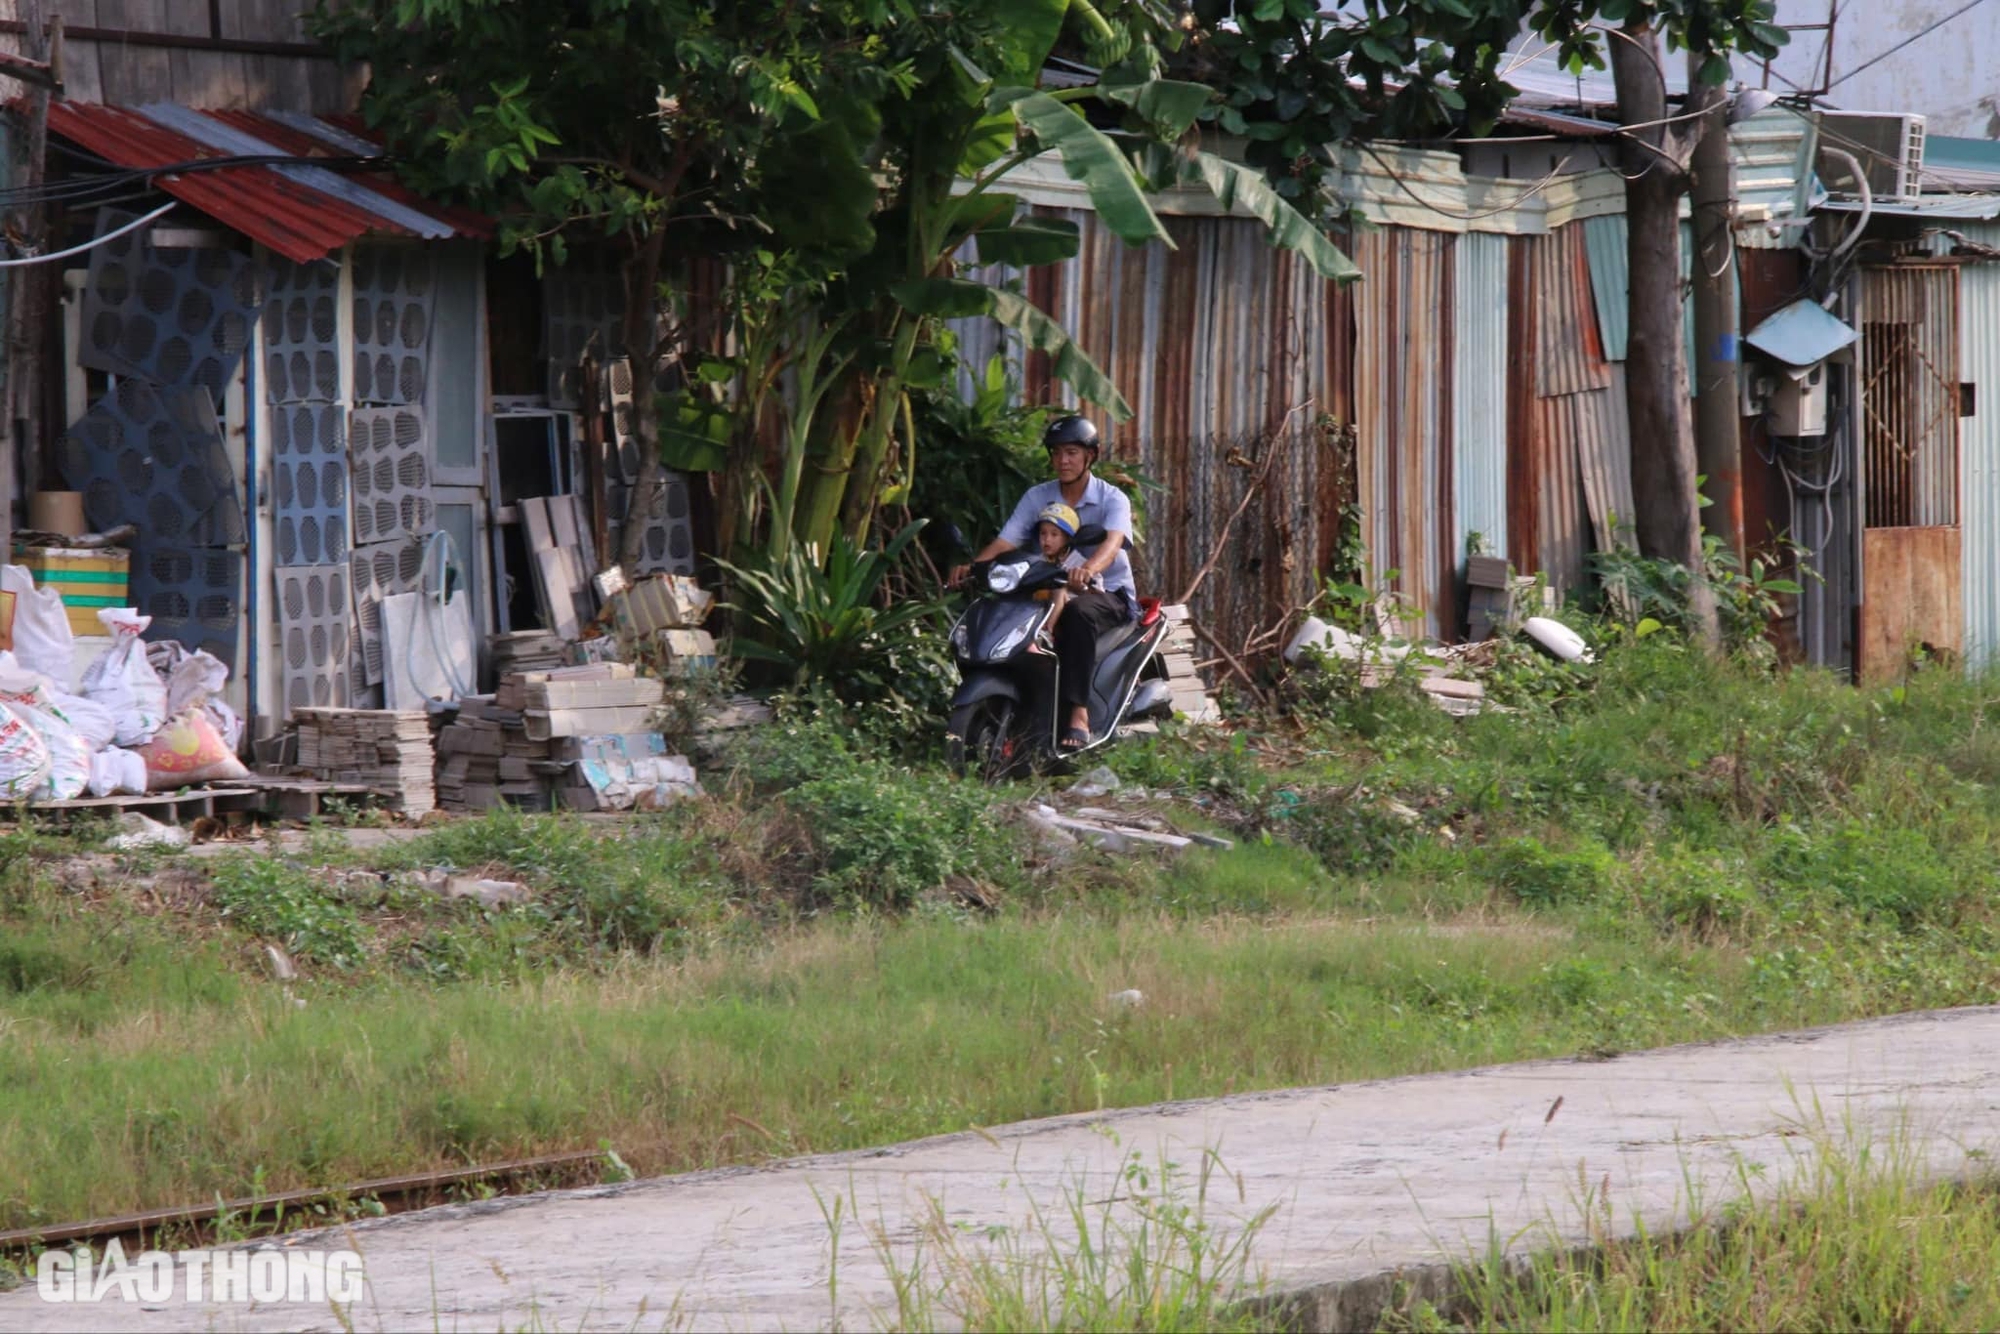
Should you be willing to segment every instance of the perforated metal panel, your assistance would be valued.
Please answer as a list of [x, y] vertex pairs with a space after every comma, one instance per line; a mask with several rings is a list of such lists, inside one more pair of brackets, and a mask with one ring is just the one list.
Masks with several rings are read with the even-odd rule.
[[[153, 247], [142, 228], [93, 249], [82, 313], [82, 338], [77, 360], [84, 366], [173, 386], [201, 386], [216, 400], [245, 352], [261, 300], [259, 267], [248, 257], [229, 250]], [[97, 229], [101, 236], [132, 220], [133, 214], [100, 208]]]
[[349, 670], [354, 623], [347, 565], [337, 565], [275, 569], [281, 636], [281, 670], [283, 695], [288, 709], [347, 706], [349, 702]]
[[204, 649], [235, 669], [239, 613], [242, 602], [242, 555], [233, 551], [189, 549], [162, 549], [159, 544], [146, 542], [131, 567], [131, 594], [137, 609], [153, 618], [144, 638], [150, 641], [177, 640], [191, 650]]
[[356, 544], [367, 544], [428, 534], [433, 529], [435, 516], [430, 479], [430, 456], [424, 419], [420, 408], [356, 408], [349, 415], [349, 463], [352, 475], [350, 503]]
[[616, 268], [574, 261], [560, 269], [550, 270], [543, 279], [544, 349], [548, 359], [549, 399], [553, 407], [577, 408], [577, 364], [594, 334], [599, 364], [627, 355], [622, 333], [624, 302], [622, 279]]
[[348, 461], [343, 409], [334, 404], [278, 404], [270, 412], [272, 445], [271, 482], [273, 490], [276, 555], [280, 566], [315, 566], [343, 564], [349, 552]]
[[340, 274], [336, 263], [322, 262], [304, 265], [281, 262], [272, 267], [269, 279], [269, 300], [264, 310], [264, 384], [267, 403], [334, 402], [340, 397], [337, 300]]
[[411, 539], [355, 548], [350, 563], [352, 593], [358, 629], [358, 652], [362, 665], [356, 684], [378, 685], [383, 679], [384, 655], [379, 607], [385, 597], [421, 591], [422, 544]]
[[422, 404], [425, 395], [435, 283], [434, 262], [422, 252], [393, 246], [357, 247], [352, 263], [353, 345], [353, 401], [389, 405]]
[[633, 423], [633, 385], [630, 358], [619, 358], [608, 366], [603, 380], [615, 445], [612, 454], [618, 476], [629, 486], [637, 480], [641, 454]]
[[[663, 573], [690, 574], [695, 573], [691, 505], [690, 481], [686, 474], [670, 471], [665, 474], [665, 485], [648, 518], [641, 558], [634, 574]], [[623, 513], [631, 492], [631, 487], [613, 484], [607, 488], [607, 500], [612, 513]], [[614, 554], [619, 546], [622, 525], [610, 525], [610, 539]]]
[[216, 546], [241, 543], [246, 539], [243, 508], [224, 447], [212, 400], [204, 388], [161, 388], [139, 379], [125, 379], [67, 430], [60, 443], [61, 470], [70, 487], [83, 493], [87, 520], [99, 532], [131, 522], [140, 528], [142, 550], [151, 551], [171, 546]]

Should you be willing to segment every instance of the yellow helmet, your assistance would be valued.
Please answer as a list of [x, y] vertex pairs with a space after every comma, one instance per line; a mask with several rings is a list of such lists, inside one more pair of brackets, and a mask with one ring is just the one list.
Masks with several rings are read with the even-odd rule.
[[1036, 522], [1048, 522], [1054, 524], [1067, 536], [1073, 538], [1082, 524], [1074, 508], [1058, 500], [1049, 504], [1040, 511]]

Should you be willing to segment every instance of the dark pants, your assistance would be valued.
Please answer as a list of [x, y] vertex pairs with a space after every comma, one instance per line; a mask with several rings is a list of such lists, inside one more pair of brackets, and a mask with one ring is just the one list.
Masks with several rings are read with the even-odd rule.
[[[1124, 597], [1097, 590], [1088, 590], [1071, 596], [1057, 623], [1054, 636], [1060, 671], [1059, 699], [1065, 710], [1089, 704], [1091, 683], [1097, 663], [1097, 642], [1100, 636], [1129, 619]], [[1065, 714], [1058, 724], [1065, 727], [1069, 724]]]

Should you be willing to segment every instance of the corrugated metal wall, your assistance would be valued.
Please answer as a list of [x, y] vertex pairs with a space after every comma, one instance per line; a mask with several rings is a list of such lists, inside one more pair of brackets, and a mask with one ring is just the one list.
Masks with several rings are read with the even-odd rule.
[[1455, 284], [1457, 330], [1453, 393], [1454, 416], [1452, 456], [1456, 521], [1453, 561], [1463, 558], [1471, 535], [1479, 534], [1493, 554], [1507, 553], [1507, 381], [1509, 372], [1508, 237], [1473, 232], [1460, 238], [1455, 246]]
[[[1974, 411], [1960, 420], [1961, 467], [1962, 601], [1965, 619], [1964, 652], [1969, 669], [1990, 671], [2000, 660], [2000, 263], [1970, 263], [1959, 268], [1958, 328], [1960, 344], [1960, 378], [1975, 387]], [[1959, 223], [1957, 227], [1969, 241], [2000, 248], [2000, 223]], [[1939, 252], [1948, 252], [1951, 240], [1941, 236], [1936, 239]]]
[[[1086, 211], [1044, 210], [1078, 223], [1084, 242], [1076, 259], [1029, 273], [1026, 293], [1061, 322], [1116, 383], [1135, 411], [1132, 421], [1117, 424], [1095, 408], [1085, 409], [1111, 439], [1110, 457], [1135, 464], [1165, 489], [1145, 497], [1149, 515], [1134, 557], [1144, 592], [1177, 599], [1207, 559], [1243, 491], [1264, 442], [1283, 429], [1285, 461], [1262, 497], [1248, 508], [1193, 604], [1201, 621], [1235, 650], [1255, 631], [1311, 597], [1336, 540], [1341, 495], [1334, 433], [1319, 428], [1320, 416], [1352, 421], [1353, 298], [1266, 241], [1262, 224], [1237, 218], [1165, 218], [1176, 246], [1127, 247]], [[1024, 373], [1028, 401], [1075, 403], [1074, 394], [1052, 380], [1045, 356], [1030, 355]], [[985, 320], [960, 323], [961, 346], [978, 357], [1013, 348]]]
[[1429, 634], [1450, 628], [1455, 528], [1450, 511], [1450, 390], [1454, 373], [1454, 305], [1451, 294], [1453, 236], [1410, 229], [1382, 228], [1356, 236], [1353, 257], [1366, 276], [1356, 295], [1355, 423], [1358, 429], [1358, 476], [1372, 575], [1390, 580]]
[[1629, 467], [1622, 373], [1606, 357], [1598, 329], [1586, 240], [1587, 221], [1520, 242], [1529, 249], [1529, 285], [1536, 306], [1534, 383], [1538, 394], [1535, 469], [1539, 481], [1537, 527], [1540, 570], [1558, 590], [1567, 591], [1583, 583], [1586, 551], [1609, 546], [1613, 516], [1628, 524], [1631, 516]]
[[[1372, 576], [1388, 576], [1430, 635], [1456, 632], [1456, 583], [1468, 534], [1479, 532], [1523, 572], [1543, 571], [1560, 590], [1580, 584], [1586, 551], [1608, 541], [1610, 516], [1632, 517], [1621, 373], [1601, 338], [1586, 220], [1541, 235], [1453, 234], [1390, 225], [1359, 232], [1343, 241], [1365, 278], [1338, 289], [1266, 242], [1261, 223], [1228, 218], [1167, 217], [1176, 246], [1125, 247], [1086, 211], [1043, 210], [1078, 222], [1084, 245], [1075, 260], [1027, 274], [1025, 293], [1064, 324], [1122, 389], [1136, 416], [1119, 424], [1090, 409], [1112, 441], [1111, 457], [1135, 462], [1166, 490], [1149, 498], [1150, 519], [1135, 556], [1146, 592], [1177, 598], [1214, 548], [1263, 441], [1282, 428], [1289, 443], [1282, 481], [1248, 509], [1196, 600], [1196, 615], [1234, 647], [1313, 594], [1338, 540], [1341, 504], [1358, 498]], [[1030, 402], [1074, 401], [1039, 355], [1027, 357], [1024, 380]], [[981, 321], [961, 324], [962, 350], [977, 359], [1012, 346]], [[1319, 429], [1320, 418], [1354, 430], [1351, 476], [1341, 456], [1339, 431]]]
[[1954, 265], [1902, 265], [1891, 268], [1867, 268], [1862, 271], [1862, 365], [1864, 413], [1862, 479], [1868, 527], [1949, 526], [1959, 522], [1958, 274]]

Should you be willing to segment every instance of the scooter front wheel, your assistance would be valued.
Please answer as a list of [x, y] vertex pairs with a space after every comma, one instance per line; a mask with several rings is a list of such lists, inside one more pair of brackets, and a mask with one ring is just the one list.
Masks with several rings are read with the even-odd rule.
[[989, 783], [1001, 780], [1018, 764], [1022, 742], [1012, 735], [1015, 708], [1014, 701], [1003, 696], [989, 696], [959, 706], [952, 711], [948, 724], [946, 758], [954, 774], [960, 777], [976, 774]]

